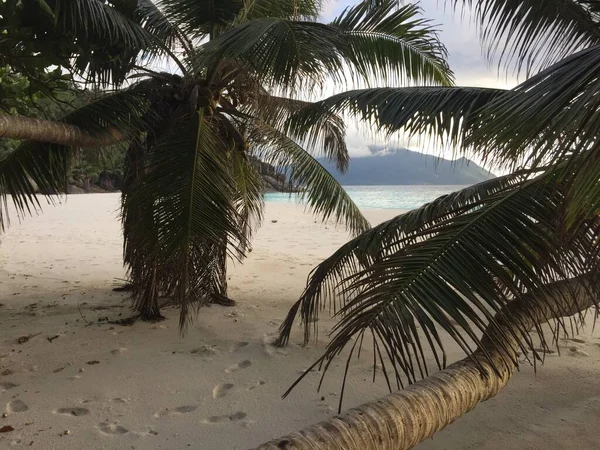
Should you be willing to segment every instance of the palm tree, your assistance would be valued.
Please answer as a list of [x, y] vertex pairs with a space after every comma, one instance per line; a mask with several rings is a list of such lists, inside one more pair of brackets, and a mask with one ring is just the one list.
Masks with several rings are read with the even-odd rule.
[[[277, 344], [286, 345], [296, 316], [302, 317], [305, 341], [316, 335], [318, 314], [330, 304], [339, 319], [324, 353], [314, 365], [326, 373], [333, 359], [344, 351], [349, 363], [363, 345], [373, 346], [375, 375], [380, 364], [391, 393], [388, 397], [362, 405], [333, 419], [263, 445], [259, 449], [326, 449], [397, 450], [410, 449], [499, 392], [519, 366], [519, 353], [535, 365], [562, 334], [576, 333], [590, 307], [598, 307], [600, 255], [600, 150], [597, 137], [600, 130], [600, 3], [580, 0], [539, 0], [535, 1], [463, 0], [475, 13], [493, 57], [496, 51], [501, 63], [534, 75], [511, 91], [462, 87], [433, 87], [369, 89], [343, 93], [317, 103], [290, 119], [297, 126], [307, 126], [322, 117], [344, 111], [355, 114], [382, 131], [429, 135], [437, 142], [454, 146], [511, 174], [447, 195], [384, 223], [351, 240], [313, 270], [301, 299], [294, 305], [282, 327]], [[451, 337], [468, 357], [448, 366], [441, 334]]]
[[[429, 22], [419, 17], [419, 7], [392, 0], [365, 0], [348, 9], [329, 25], [316, 22], [320, 4], [317, 0], [271, 0], [185, 1], [175, 0], [129, 2], [39, 0], [44, 33], [22, 36], [21, 27], [11, 27], [26, 54], [46, 42], [63, 42], [65, 34], [82, 42], [83, 49], [69, 47], [59, 55], [63, 65], [89, 82], [116, 89], [65, 116], [60, 124], [39, 121], [35, 127], [19, 127], [19, 118], [0, 118], [2, 135], [38, 140], [25, 143], [0, 163], [0, 193], [11, 196], [21, 214], [36, 206], [34, 184], [46, 193], [60, 193], [67, 176], [65, 168], [71, 158], [70, 145], [105, 145], [120, 142], [126, 147], [122, 209], [124, 236], [124, 257], [131, 278], [135, 306], [145, 320], [161, 320], [159, 294], [164, 294], [181, 307], [180, 325], [185, 326], [190, 308], [213, 302], [227, 304], [226, 257], [242, 259], [248, 249], [251, 235], [263, 216], [263, 182], [252, 161], [257, 158], [285, 172], [291, 183], [303, 185], [303, 197], [315, 213], [343, 224], [356, 234], [368, 228], [368, 223], [344, 190], [316, 159], [321, 156], [333, 161], [344, 171], [350, 158], [344, 141], [345, 125], [339, 114], [325, 115], [306, 127], [291, 126], [289, 118], [312, 105], [297, 96], [325, 86], [329, 79], [341, 84], [374, 82], [452, 85], [452, 74], [445, 60], [446, 53]], [[172, 72], [152, 70], [150, 63], [156, 57], [166, 58], [178, 68]], [[88, 51], [86, 41], [93, 41], [102, 48]], [[0, 45], [15, 44], [10, 33]]]

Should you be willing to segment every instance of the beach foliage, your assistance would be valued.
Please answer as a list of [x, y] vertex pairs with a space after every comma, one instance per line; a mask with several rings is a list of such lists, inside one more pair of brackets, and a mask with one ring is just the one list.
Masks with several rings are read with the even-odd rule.
[[[519, 353], [534, 365], [550, 347], [558, 345], [558, 335], [576, 333], [585, 316], [584, 311], [574, 316], [570, 305], [581, 301], [583, 311], [591, 305], [585, 298], [597, 299], [599, 267], [600, 149], [597, 136], [600, 130], [600, 9], [597, 2], [544, 0], [540, 1], [453, 0], [448, 3], [470, 7], [480, 26], [489, 57], [505, 69], [529, 76], [524, 82], [509, 90], [474, 87], [448, 86], [360, 89], [333, 95], [296, 114], [289, 122], [295, 126], [306, 127], [332, 114], [353, 114], [386, 135], [400, 132], [426, 138], [461, 155], [476, 158], [506, 175], [453, 193], [376, 226], [348, 242], [313, 270], [301, 299], [292, 308], [280, 331], [279, 346], [288, 343], [295, 319], [302, 320], [305, 342], [317, 337], [319, 315], [330, 308], [338, 319], [322, 357], [314, 364], [325, 372], [340, 354], [350, 362], [365, 344], [374, 349], [373, 375], [381, 368], [391, 390], [411, 384], [447, 366], [447, 336], [481, 367], [480, 356], [498, 372], [519, 365]], [[519, 321], [508, 313], [523, 302], [534, 321], [534, 334], [530, 336], [531, 321]], [[556, 296], [555, 285], [575, 285]]]
[[[183, 330], [193, 309], [208, 303], [232, 304], [227, 297], [226, 260], [243, 258], [251, 245], [251, 235], [263, 217], [263, 183], [253, 162], [256, 158], [274, 165], [293, 184], [302, 186], [302, 198], [320, 218], [337, 222], [356, 234], [368, 229], [368, 223], [342, 187], [319, 162], [320, 156], [335, 162], [340, 171], [347, 168], [349, 161], [344, 122], [339, 114], [324, 115], [308, 126], [290, 126], [290, 118], [304, 109], [333, 82], [338, 88], [383, 83], [390, 86], [411, 83], [451, 86], [454, 78], [433, 24], [421, 17], [419, 7], [394, 0], [360, 1], [329, 23], [319, 22], [320, 0], [230, 0], [219, 2], [199, 0], [24, 0], [2, 2], [0, 47], [13, 48], [5, 62], [31, 80], [55, 65], [77, 82], [101, 91], [99, 97], [59, 118], [66, 132], [89, 143], [90, 134], [106, 145], [122, 145], [125, 149], [122, 191], [124, 257], [129, 273], [135, 306], [145, 320], [161, 319], [159, 295], [180, 307]], [[0, 193], [11, 196], [20, 214], [38, 208], [37, 191], [55, 195], [63, 191], [74, 149], [54, 140], [52, 144], [26, 141], [0, 162]], [[53, 123], [44, 123], [50, 133]]]

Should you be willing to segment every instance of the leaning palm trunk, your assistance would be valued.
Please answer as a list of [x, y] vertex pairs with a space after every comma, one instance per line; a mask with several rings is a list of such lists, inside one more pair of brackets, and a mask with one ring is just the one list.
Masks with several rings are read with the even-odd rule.
[[0, 137], [5, 138], [23, 140], [28, 140], [51, 143], [68, 146], [79, 147], [101, 147], [115, 144], [123, 139], [121, 133], [114, 129], [108, 130], [101, 134], [95, 134], [85, 131], [74, 125], [54, 121], [2, 114], [0, 117]]
[[503, 336], [515, 336], [504, 343], [504, 351], [484, 337], [481, 347], [470, 356], [437, 373], [377, 401], [366, 403], [343, 414], [300, 431], [262, 445], [254, 450], [274, 450], [278, 449], [303, 450], [408, 450], [430, 437], [473, 409], [480, 403], [494, 397], [507, 383], [517, 367], [505, 361], [517, 361], [520, 338], [525, 338], [519, 331], [523, 327], [531, 329], [553, 318], [571, 316], [596, 305], [589, 279], [578, 278], [551, 284], [543, 302], [533, 302], [533, 296], [523, 296], [511, 302], [498, 315], [499, 324], [507, 333]]

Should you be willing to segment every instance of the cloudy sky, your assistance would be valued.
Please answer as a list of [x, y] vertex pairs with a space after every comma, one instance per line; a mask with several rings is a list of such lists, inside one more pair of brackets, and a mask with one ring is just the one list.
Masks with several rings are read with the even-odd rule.
[[[456, 76], [456, 85], [508, 88], [517, 85], [517, 79], [498, 72], [497, 66], [486, 61], [481, 47], [473, 17], [468, 9], [456, 11], [445, 6], [446, 0], [417, 0], [423, 10], [423, 17], [431, 19], [439, 30], [441, 39], [449, 51], [449, 62]], [[349, 123], [348, 144], [353, 156], [363, 156], [369, 154], [366, 146], [374, 139], [382, 145], [382, 138], [366, 136], [364, 132], [358, 129], [358, 124]], [[327, 21], [332, 19], [350, 5], [356, 4], [355, 0], [325, 0], [323, 15], [323, 20]], [[419, 140], [407, 142], [399, 136], [399, 143], [413, 149], [433, 153], [440, 154], [440, 149], [436, 149]], [[441, 152], [446, 156], [451, 156], [451, 152], [447, 151]]]

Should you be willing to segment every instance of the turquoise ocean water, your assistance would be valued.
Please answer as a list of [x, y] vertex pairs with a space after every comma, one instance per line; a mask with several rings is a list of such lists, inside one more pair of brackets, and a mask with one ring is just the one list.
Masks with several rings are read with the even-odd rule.
[[[361, 208], [394, 209], [410, 210], [421, 206], [426, 203], [431, 201], [442, 195], [459, 190], [465, 186], [435, 186], [420, 185], [416, 186], [346, 186], [344, 187], [357, 205]], [[298, 202], [298, 196], [294, 194], [282, 193], [266, 193], [266, 202]]]

